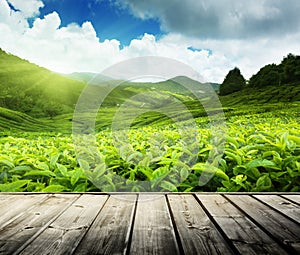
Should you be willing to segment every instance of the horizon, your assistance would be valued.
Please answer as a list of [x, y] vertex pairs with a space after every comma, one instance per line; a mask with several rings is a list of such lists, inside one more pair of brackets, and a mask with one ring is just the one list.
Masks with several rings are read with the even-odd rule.
[[[74, 1], [68, 0], [31, 0], [25, 2], [21, 0], [0, 0], [0, 33], [6, 36], [1, 36], [0, 47], [7, 52], [58, 73], [69, 74], [75, 72], [87, 72], [100, 73], [105, 69], [121, 61], [144, 56], [157, 56], [171, 58], [189, 65], [201, 75], [206, 82], [221, 83], [229, 70], [238, 67], [243, 75], [247, 80], [263, 66], [274, 63], [279, 64], [283, 58], [290, 53], [300, 55], [299, 43], [300, 39], [300, 18], [298, 14], [300, 10], [300, 2], [292, 0], [281, 2], [266, 1], [262, 4], [258, 1], [254, 1], [240, 5], [232, 0], [226, 5], [213, 0], [208, 3], [204, 1], [195, 2], [188, 0], [182, 2], [172, 1], [167, 3], [154, 1], [112, 0], [92, 0], [87, 2], [83, 0]], [[185, 19], [188, 14], [190, 19]]]

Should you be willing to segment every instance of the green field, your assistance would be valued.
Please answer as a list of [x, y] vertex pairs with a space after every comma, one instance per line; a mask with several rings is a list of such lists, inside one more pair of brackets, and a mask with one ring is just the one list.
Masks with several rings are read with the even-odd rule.
[[[102, 191], [147, 191], [151, 190], [156, 191], [300, 191], [300, 140], [299, 133], [300, 127], [299, 104], [293, 103], [283, 108], [264, 113], [250, 113], [238, 111], [240, 115], [228, 117], [224, 128], [225, 136], [223, 140], [225, 150], [216, 167], [206, 168], [205, 164], [212, 148], [210, 124], [203, 118], [198, 119], [199, 128], [198, 133], [199, 149], [197, 158], [193, 165], [189, 165], [181, 158], [193, 158], [195, 155], [188, 151], [183, 151], [175, 124], [148, 126], [134, 128], [129, 132], [130, 146], [118, 148], [114, 146], [111, 131], [101, 131], [96, 134], [96, 147], [100, 156], [99, 163], [100, 168], [92, 169], [90, 164], [84, 160], [77, 160], [71, 135], [57, 132], [3, 132], [1, 136], [1, 176], [0, 191], [97, 191], [101, 185]], [[212, 171], [214, 176], [205, 186], [199, 186], [199, 178], [206, 171]], [[86, 159], [92, 154], [83, 147], [80, 152], [84, 154]], [[151, 136], [155, 133], [155, 139]]]
[[[76, 73], [76, 79], [56, 74], [1, 51], [0, 58], [0, 191], [5, 192], [21, 191], [44, 192], [129, 191], [300, 191], [300, 82], [290, 82], [286, 84], [255, 87], [247, 86], [240, 91], [219, 97], [222, 107], [202, 107], [213, 99], [213, 94], [206, 93], [200, 102], [188, 91], [182, 88], [179, 81], [188, 82], [197, 89], [202, 89], [206, 86], [181, 76], [161, 83], [134, 83], [126, 82], [112, 90], [95, 116], [95, 128], [85, 126], [90, 117], [85, 112], [78, 121], [74, 115], [74, 108], [87, 79], [87, 73], [81, 80]], [[104, 93], [112, 83], [107, 81], [91, 87], [90, 93]], [[125, 104], [126, 110], [119, 119], [113, 119]], [[72, 132], [72, 125], [80, 127], [82, 133]], [[212, 83], [213, 89], [218, 89], [218, 85]], [[112, 130], [113, 123], [117, 126], [117, 130]], [[125, 143], [117, 138], [126, 138]]]

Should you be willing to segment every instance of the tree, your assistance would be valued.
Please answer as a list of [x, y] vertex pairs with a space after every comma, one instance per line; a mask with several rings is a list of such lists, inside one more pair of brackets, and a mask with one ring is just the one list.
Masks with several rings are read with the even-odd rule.
[[246, 83], [245, 79], [242, 75], [239, 69], [240, 68], [235, 67], [234, 69], [230, 70], [228, 74], [226, 76], [223, 82], [220, 86], [220, 95], [225, 95], [242, 90], [245, 87]]
[[52, 119], [55, 116], [63, 113], [63, 106], [60, 104], [54, 101], [47, 101], [49, 102], [45, 102], [42, 109], [44, 113]]
[[300, 82], [300, 56], [297, 56], [290, 53], [282, 61], [279, 65], [274, 64], [270, 64], [265, 66], [260, 69], [258, 73], [252, 76], [249, 81], [249, 87], [259, 87], [274, 86], [278, 86], [296, 82]]
[[283, 70], [283, 80], [285, 84], [290, 83], [296, 82], [300, 82], [300, 56], [297, 56], [290, 53], [287, 57], [285, 57], [281, 63]]
[[249, 87], [264, 87], [272, 85], [275, 86], [281, 85], [282, 81], [282, 74], [283, 70], [281, 65], [271, 64], [270, 64], [261, 68], [258, 73], [252, 76], [249, 81]]

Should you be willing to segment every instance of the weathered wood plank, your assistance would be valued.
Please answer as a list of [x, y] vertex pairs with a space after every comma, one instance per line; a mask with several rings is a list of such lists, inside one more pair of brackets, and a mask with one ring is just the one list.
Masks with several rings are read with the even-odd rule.
[[282, 195], [282, 197], [286, 198], [298, 204], [299, 206], [300, 204], [300, 195]]
[[277, 212], [253, 198], [249, 196], [224, 195], [240, 208], [248, 215], [267, 231], [275, 238], [288, 248], [291, 250], [289, 252], [300, 253], [300, 229], [299, 225], [295, 223], [286, 217]]
[[132, 224], [134, 213], [135, 205], [137, 197], [136, 195], [127, 195], [121, 196], [115, 195], [111, 195], [100, 212], [87, 233], [79, 245], [74, 254], [125, 254], [128, 246], [130, 229]]
[[136, 213], [130, 250], [130, 254], [168, 254], [172, 255], [179, 254], [179, 249], [177, 244], [174, 230], [172, 225], [170, 216], [167, 205], [165, 195], [158, 195], [144, 194], [139, 196]]
[[[17, 217], [18, 217], [23, 214], [26, 210], [33, 206], [34, 204], [47, 198], [49, 196], [47, 195], [33, 195], [11, 196], [5, 196], [1, 195], [0, 198], [1, 198], [0, 203], [1, 214], [0, 215], [0, 228], [2, 228], [7, 225]], [[1, 199], [3, 198], [7, 197], [6, 198], [8, 199]]]
[[241, 254], [276, 254], [280, 255], [287, 254], [281, 247], [256, 225], [240, 211], [226, 199], [220, 195], [197, 195], [202, 204], [206, 207], [210, 214], [215, 220], [224, 232], [228, 238], [234, 245]]
[[9, 195], [5, 195], [5, 193], [1, 193], [0, 191], [0, 207], [3, 202], [4, 205], [4, 201], [11, 199], [15, 198], [14, 197]]
[[275, 195], [267, 195], [269, 196], [263, 195], [253, 195], [258, 199], [264, 202], [270, 206], [281, 212], [285, 215], [289, 217], [299, 223], [300, 223], [300, 206], [285, 199], [279, 196]]
[[189, 254], [230, 254], [230, 252], [245, 254], [300, 254], [300, 239], [300, 196], [295, 194], [232, 194], [196, 194], [200, 204], [193, 194], [140, 194], [136, 205], [137, 194], [121, 194], [117, 195], [97, 194], [25, 194], [6, 194], [0, 193], [0, 254], [42, 254], [47, 251], [51, 254], [176, 254], [184, 253]]
[[53, 254], [59, 255], [72, 254], [85, 234], [105, 202], [109, 196], [83, 195], [76, 201], [53, 222], [31, 243], [19, 254], [38, 255], [42, 254], [45, 250], [49, 251]]
[[215, 227], [214, 225], [196, 200], [192, 195], [168, 195], [169, 202], [171, 207], [171, 209], [185, 254], [233, 254], [235, 253], [231, 250], [222, 236]]
[[[29, 241], [37, 235], [45, 228], [67, 207], [76, 199], [78, 198], [78, 196], [56, 195], [50, 195], [49, 198], [39, 203], [36, 203], [36, 206], [32, 207], [23, 213], [22, 215], [11, 222], [3, 228], [0, 228], [0, 254], [11, 254], [19, 249], [23, 246]], [[20, 203], [22, 203], [22, 197], [20, 197]]]

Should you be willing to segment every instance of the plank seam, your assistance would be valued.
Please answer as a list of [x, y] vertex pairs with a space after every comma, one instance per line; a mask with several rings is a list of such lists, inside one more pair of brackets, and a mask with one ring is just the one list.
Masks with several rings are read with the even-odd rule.
[[127, 232], [129, 232], [127, 247], [125, 253], [126, 255], [130, 255], [131, 244], [133, 236], [134, 226], [136, 216], [138, 200], [139, 198], [139, 194], [137, 194], [134, 208], [133, 213], [131, 225], [130, 230]]
[[[81, 244], [82, 241], [85, 237], [89, 231], [92, 226], [99, 215], [100, 213], [103, 209], [108, 201], [110, 197], [111, 196], [106, 194], [107, 196], [106, 200], [103, 204], [102, 206], [99, 210], [94, 218], [90, 223], [84, 234], [85, 235], [82, 235], [81, 239], [78, 243], [76, 247], [74, 247], [72, 254], [76, 253], [76, 251]], [[89, 193], [88, 195], [90, 195]]]
[[272, 239], [289, 254], [293, 254], [298, 255], [298, 254], [293, 248], [289, 246], [284, 244], [280, 239], [275, 236], [263, 226], [252, 217], [244, 210], [235, 203], [229, 199], [226, 195], [222, 195], [222, 196], [239, 210], [250, 220], [265, 233]]
[[271, 209], [275, 211], [288, 219], [292, 221], [296, 224], [300, 226], [300, 223], [295, 220], [289, 216], [287, 215], [283, 212], [264, 201], [252, 195], [251, 196], [251, 197], [263, 204], [270, 208]]
[[[61, 215], [70, 207], [82, 196], [80, 194], [76, 199], [72, 199], [74, 200], [69, 204], [63, 208], [62, 209], [56, 216], [51, 219], [38, 231], [31, 237], [21, 246], [12, 254], [15, 255], [16, 255], [20, 253], [31, 243], [49, 226], [52, 223]], [[51, 198], [51, 196], [47, 197], [50, 198]], [[51, 195], [53, 195], [52, 193]]]
[[179, 232], [176, 224], [175, 219], [173, 212], [171, 208], [170, 202], [167, 194], [166, 193], [165, 197], [167, 205], [167, 209], [168, 208], [171, 221], [172, 226], [174, 231], [177, 244], [179, 249], [179, 253], [181, 254], [185, 254], [184, 251], [181, 239], [180, 238]]
[[50, 197], [50, 195], [45, 195], [44, 198], [41, 199], [34, 203], [23, 211], [18, 214], [14, 217], [10, 219], [4, 223], [0, 226], [1, 228], [2, 229], [6, 227], [8, 225], [15, 220], [20, 217], [29, 210], [36, 206], [36, 203], [40, 204], [42, 203]]
[[[151, 194], [157, 194], [162, 195], [169, 194], [182, 195], [180, 194], [187, 195], [192, 195], [196, 194], [209, 195], [213, 194], [216, 195], [242, 195], [240, 194], [247, 195], [296, 195], [300, 196], [300, 192], [277, 192], [273, 191], [271, 192], [151, 192]], [[107, 196], [114, 195], [123, 195], [142, 194], [146, 192], [95, 192], [97, 191], [93, 192], [89, 191], [91, 192], [46, 192], [48, 193], [42, 192], [0, 192], [0, 196], [11, 195], [43, 195], [47, 194], [51, 195], [51, 194], [55, 195], [59, 194], [68, 195], [83, 195], [87, 194], [94, 195], [109, 195]]]
[[200, 199], [200, 197], [199, 199], [195, 193], [193, 196], [204, 211], [207, 216], [215, 227], [218, 232], [219, 232], [226, 242], [226, 243], [234, 254], [238, 254], [241, 255], [241, 254], [230, 239], [229, 238], [223, 230], [222, 227], [221, 227], [210, 213], [208, 209], [204, 206]]
[[280, 195], [279, 196], [287, 200], [292, 203], [297, 205], [300, 206], [300, 203], [297, 202], [293, 200], [283, 196], [288, 194], [282, 194]]

